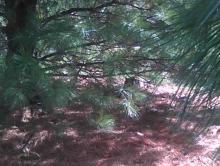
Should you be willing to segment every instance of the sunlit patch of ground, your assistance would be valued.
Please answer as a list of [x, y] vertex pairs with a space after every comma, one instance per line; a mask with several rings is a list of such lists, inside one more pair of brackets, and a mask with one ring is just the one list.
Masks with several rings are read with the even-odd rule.
[[[139, 121], [134, 121], [118, 116], [117, 112], [113, 114], [116, 118], [116, 127], [112, 132], [104, 133], [97, 130], [87, 122], [87, 118], [91, 112], [91, 108], [80, 105], [55, 111], [52, 115], [45, 115], [37, 116], [30, 121], [19, 123], [16, 120], [7, 122], [6, 127], [0, 131], [1, 138], [0, 143], [0, 165], [7, 166], [31, 165], [35, 164], [41, 166], [208, 166], [216, 166], [220, 165], [219, 161], [212, 160], [214, 153], [220, 144], [220, 126], [211, 126], [206, 134], [202, 134], [195, 140], [191, 131], [180, 127], [173, 128], [172, 121], [166, 120], [176, 117], [172, 114], [166, 113], [173, 111], [170, 107], [170, 103], [174, 90], [170, 91], [168, 87], [162, 87], [157, 89], [157, 93], [150, 98], [142, 107], [142, 113]], [[9, 127], [11, 123], [14, 127]], [[26, 159], [24, 155], [29, 155]]]

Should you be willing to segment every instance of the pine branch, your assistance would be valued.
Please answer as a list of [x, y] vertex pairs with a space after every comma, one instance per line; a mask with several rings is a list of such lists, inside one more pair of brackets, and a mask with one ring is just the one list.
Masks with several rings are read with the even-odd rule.
[[[42, 57], [38, 58], [38, 60], [43, 61], [54, 56], [61, 55], [62, 54], [63, 55], [68, 53], [72, 51], [58, 51], [56, 52], [55, 52], [45, 55]], [[105, 40], [101, 40], [103, 41], [94, 42], [86, 43], [75, 46], [74, 48], [82, 47], [86, 47], [90, 46], [97, 45], [101, 44], [105, 42]], [[67, 48], [66, 50], [73, 48], [72, 46], [71, 48]]]
[[80, 7], [75, 8], [71, 8], [67, 10], [60, 12], [48, 17], [42, 21], [44, 25], [49, 22], [51, 21], [67, 15], [78, 12], [95, 12], [101, 9], [108, 7], [115, 6], [113, 5], [129, 6], [136, 9], [141, 10], [151, 10], [152, 8], [153, 7], [145, 8], [141, 7], [131, 4], [133, 3], [125, 2], [121, 2], [117, 0], [112, 0], [112, 1], [93, 7], [84, 7], [80, 8]]
[[44, 20], [43, 19], [43, 24], [45, 24], [51, 21], [67, 15], [71, 14], [75, 12], [94, 12], [98, 10], [103, 8], [112, 6], [119, 3], [118, 2], [117, 0], [113, 0], [110, 2], [108, 2], [95, 7], [91, 7], [75, 8], [71, 8], [67, 10], [60, 12], [48, 17]]

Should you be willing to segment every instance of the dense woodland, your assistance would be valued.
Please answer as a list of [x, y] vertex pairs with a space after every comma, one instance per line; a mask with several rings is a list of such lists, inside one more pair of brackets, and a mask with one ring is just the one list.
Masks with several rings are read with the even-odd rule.
[[[15, 165], [16, 160], [21, 165], [117, 165], [111, 161], [98, 163], [101, 158], [98, 153], [104, 154], [107, 150], [103, 150], [102, 141], [107, 136], [114, 140], [124, 137], [130, 141], [133, 137], [123, 135], [117, 136], [117, 130], [124, 126], [123, 133], [131, 133], [129, 125], [134, 125], [132, 132], [137, 132], [138, 137], [145, 137], [144, 130], [153, 123], [152, 132], [170, 131], [170, 133], [160, 139], [167, 139], [173, 134], [188, 131], [181, 139], [188, 140], [192, 144], [213, 126], [219, 126], [220, 116], [219, 112], [220, 68], [220, 44], [219, 40], [220, 32], [220, 0], [62, 0], [0, 0], [0, 137], [0, 165]], [[46, 162], [45, 154], [60, 154], [54, 150], [47, 153], [40, 147], [47, 143], [54, 147], [53, 141], [61, 143], [64, 147], [62, 152], [64, 163], [53, 156], [54, 162]], [[119, 165], [155, 165], [156, 159], [143, 157], [136, 162], [131, 161], [117, 160]], [[80, 133], [75, 140], [76, 144], [70, 146], [75, 147], [70, 151], [66, 146], [69, 126]], [[91, 149], [94, 145], [82, 146], [91, 140], [88, 135], [92, 130], [101, 135], [96, 149]], [[22, 142], [5, 139], [5, 134], [16, 127], [15, 136], [18, 131], [22, 136], [16, 139]], [[166, 99], [166, 104], [156, 109], [157, 97]], [[46, 139], [46, 143], [42, 141], [44, 136], [38, 135], [45, 131], [53, 133]], [[86, 159], [78, 157], [80, 146], [85, 152]], [[217, 165], [218, 148], [216, 148], [212, 162]], [[158, 95], [157, 91], [158, 87], [164, 88], [166, 92]], [[38, 137], [41, 141], [36, 143], [31, 143], [33, 139]], [[147, 156], [155, 156], [154, 152], [148, 152]], [[69, 153], [74, 153], [75, 158], [68, 157]], [[121, 156], [123, 150], [118, 150], [117, 155]], [[113, 152], [109, 153], [110, 157], [114, 158]], [[172, 94], [168, 92], [169, 88], [173, 90]], [[174, 138], [171, 143], [175, 142], [178, 138]], [[127, 151], [135, 153], [135, 149]], [[172, 158], [168, 165], [176, 165], [171, 163]], [[157, 165], [165, 165], [163, 162]]]

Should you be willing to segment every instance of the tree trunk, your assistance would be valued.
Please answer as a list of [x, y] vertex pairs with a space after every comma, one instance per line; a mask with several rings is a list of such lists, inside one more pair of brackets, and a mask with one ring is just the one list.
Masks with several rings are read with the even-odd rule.
[[7, 23], [5, 32], [6, 32], [7, 39], [8, 53], [6, 59], [6, 63], [10, 63], [11, 57], [12, 57], [17, 54], [18, 55], [23, 55], [32, 56], [35, 47], [36, 39], [35, 34], [37, 29], [36, 8], [37, 0], [5, 0], [6, 17], [8, 22]]

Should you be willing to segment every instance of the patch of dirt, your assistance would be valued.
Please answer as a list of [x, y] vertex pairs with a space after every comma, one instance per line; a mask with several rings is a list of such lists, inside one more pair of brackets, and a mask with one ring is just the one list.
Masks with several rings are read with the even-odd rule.
[[113, 132], [100, 132], [87, 123], [87, 118], [91, 112], [91, 108], [86, 106], [78, 105], [68, 108], [57, 110], [51, 115], [42, 115], [36, 116], [29, 121], [19, 123], [16, 119], [8, 121], [4, 126], [0, 132], [1, 137], [0, 146], [0, 165], [9, 166], [37, 165], [42, 166], [207, 166], [216, 166], [220, 165], [219, 161], [211, 160], [215, 151], [220, 145], [219, 139], [220, 137], [219, 126], [211, 126], [208, 134], [199, 136], [199, 140], [195, 141], [193, 135], [190, 131], [181, 129], [175, 129], [167, 120], [171, 114], [167, 114], [170, 108], [169, 105], [170, 98], [169, 94], [159, 94], [152, 97], [150, 102], [146, 105], [142, 107], [141, 117], [138, 121], [122, 118], [117, 113], [113, 113], [116, 118], [116, 126]]

